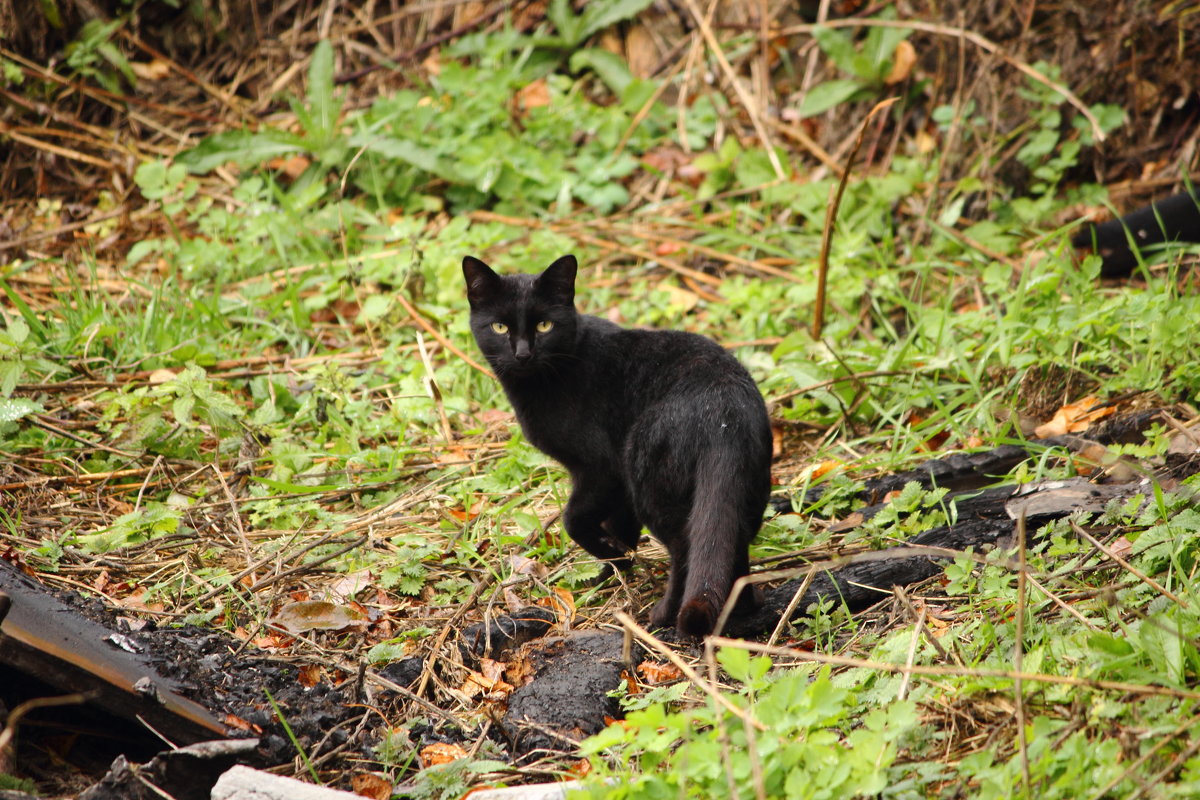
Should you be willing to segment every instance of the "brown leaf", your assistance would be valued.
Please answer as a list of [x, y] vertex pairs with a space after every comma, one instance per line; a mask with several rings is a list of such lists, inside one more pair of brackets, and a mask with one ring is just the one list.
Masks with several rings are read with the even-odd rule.
[[313, 664], [308, 664], [301, 667], [298, 672], [298, 682], [306, 688], [312, 688], [321, 682], [322, 671], [320, 666]]
[[645, 26], [639, 23], [632, 26], [626, 35], [625, 42], [625, 57], [631, 73], [638, 79], [647, 79], [652, 76], [661, 59], [655, 41]]
[[637, 671], [647, 683], [656, 684], [677, 681], [682, 677], [682, 671], [672, 663], [658, 663], [650, 661], [644, 661], [637, 666]]
[[1115, 410], [1114, 406], [1097, 407], [1101, 404], [1095, 396], [1087, 396], [1075, 402], [1062, 406], [1050, 421], [1037, 427], [1034, 432], [1037, 437], [1044, 438], [1087, 430], [1093, 422], [1113, 414]]
[[560, 587], [555, 587], [551, 595], [538, 599], [535, 604], [550, 608], [558, 615], [560, 624], [572, 622], [576, 614], [576, 606], [570, 591]]
[[509, 555], [509, 561], [514, 575], [529, 575], [540, 579], [546, 577], [549, 573], [548, 567], [536, 560], [516, 554]]
[[308, 168], [311, 164], [311, 159], [302, 155], [298, 154], [286, 157], [279, 157], [271, 159], [267, 162], [268, 168], [282, 172], [285, 177], [293, 181], [299, 178]]
[[501, 676], [505, 668], [505, 664], [487, 659], [481, 659], [481, 669], [490, 674], [468, 670], [466, 679], [459, 688], [460, 692], [469, 698], [474, 698], [483, 694], [486, 699], [502, 699], [515, 690], [514, 686], [505, 681]]
[[854, 512], [843, 519], [828, 527], [829, 533], [837, 533], [846, 531], [857, 527], [864, 522], [864, 518], [862, 514], [858, 512]]
[[270, 619], [271, 623], [291, 633], [297, 633], [314, 630], [342, 630], [352, 626], [364, 626], [366, 622], [362, 613], [348, 605], [341, 605], [326, 601], [299, 601], [286, 604]]
[[519, 89], [516, 96], [518, 107], [522, 110], [527, 111], [533, 108], [548, 106], [550, 102], [550, 95], [545, 79], [538, 79]]
[[909, 40], [901, 40], [897, 46], [893, 58], [893, 64], [888, 76], [884, 78], [885, 85], [894, 85], [907, 79], [912, 71], [917, 59], [915, 49]]
[[222, 722], [225, 726], [236, 730], [240, 730], [257, 733], [262, 733], [261, 727], [230, 713], [227, 713], [222, 716]]
[[434, 742], [421, 749], [419, 755], [423, 768], [448, 763], [468, 756], [467, 751], [458, 744]]
[[389, 800], [392, 794], [392, 783], [383, 776], [375, 773], [356, 773], [351, 776], [351, 789], [357, 795], [376, 800]]
[[160, 80], [168, 76], [171, 70], [170, 63], [165, 60], [156, 58], [148, 62], [128, 62], [131, 70], [138, 79], [151, 81]]

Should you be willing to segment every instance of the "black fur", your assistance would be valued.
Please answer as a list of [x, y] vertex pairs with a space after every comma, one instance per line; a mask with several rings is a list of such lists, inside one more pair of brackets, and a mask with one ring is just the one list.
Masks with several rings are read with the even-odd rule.
[[[563, 516], [568, 534], [590, 554], [625, 568], [643, 525], [670, 550], [670, 576], [664, 598], [653, 608], [651, 623], [660, 627], [675, 623], [680, 632], [698, 636], [710, 632], [736, 578], [748, 573], [748, 547], [760, 526], [770, 487], [771, 434], [764, 402], [751, 377], [735, 358], [707, 338], [685, 332], [627, 330], [601, 318], [577, 314], [574, 304], [575, 257], [564, 255], [539, 275], [499, 276], [477, 258], [463, 259], [474, 338], [505, 389], [528, 441], [566, 466], [574, 485]], [[492, 326], [497, 323], [507, 328], [499, 333]]]
[[1098, 224], [1089, 224], [1074, 235], [1071, 243], [1078, 248], [1090, 248], [1102, 257], [1101, 275], [1108, 277], [1122, 277], [1131, 274], [1139, 262], [1139, 252], [1144, 250], [1149, 254], [1155, 246], [1167, 242], [1200, 243], [1200, 202], [1193, 186], [1186, 191], [1163, 199], [1120, 218]]

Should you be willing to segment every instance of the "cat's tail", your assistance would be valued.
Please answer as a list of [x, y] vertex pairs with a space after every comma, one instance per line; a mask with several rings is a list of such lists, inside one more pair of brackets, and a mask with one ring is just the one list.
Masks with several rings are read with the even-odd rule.
[[[769, 491], [769, 476], [760, 476], [746, 462], [746, 453], [730, 446], [709, 450], [698, 464], [694, 497], [687, 525], [687, 576], [676, 626], [680, 633], [698, 637], [711, 633], [736, 579], [748, 572], [748, 545], [757, 531]], [[755, 509], [759, 494], [764, 501]]]

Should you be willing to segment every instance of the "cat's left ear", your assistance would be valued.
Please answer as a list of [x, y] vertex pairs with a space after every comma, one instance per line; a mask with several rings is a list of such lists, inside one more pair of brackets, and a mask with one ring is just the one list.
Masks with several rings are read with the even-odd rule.
[[559, 258], [537, 277], [535, 284], [535, 290], [546, 297], [564, 305], [574, 305], [574, 286], [577, 270], [577, 261], [574, 255], [566, 255]]
[[462, 267], [467, 286], [467, 294], [470, 305], [474, 307], [483, 303], [496, 292], [500, 284], [500, 277], [487, 264], [472, 256], [467, 256], [463, 258]]

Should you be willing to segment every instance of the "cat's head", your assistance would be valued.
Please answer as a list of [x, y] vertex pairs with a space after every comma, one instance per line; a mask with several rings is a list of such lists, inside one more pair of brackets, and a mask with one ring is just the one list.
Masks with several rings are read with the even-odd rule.
[[469, 255], [463, 259], [463, 269], [471, 311], [470, 324], [478, 345], [499, 377], [523, 377], [541, 374], [554, 375], [574, 357], [578, 316], [574, 304], [574, 283], [578, 264], [572, 254], [558, 259], [539, 275], [499, 275], [483, 262]]

